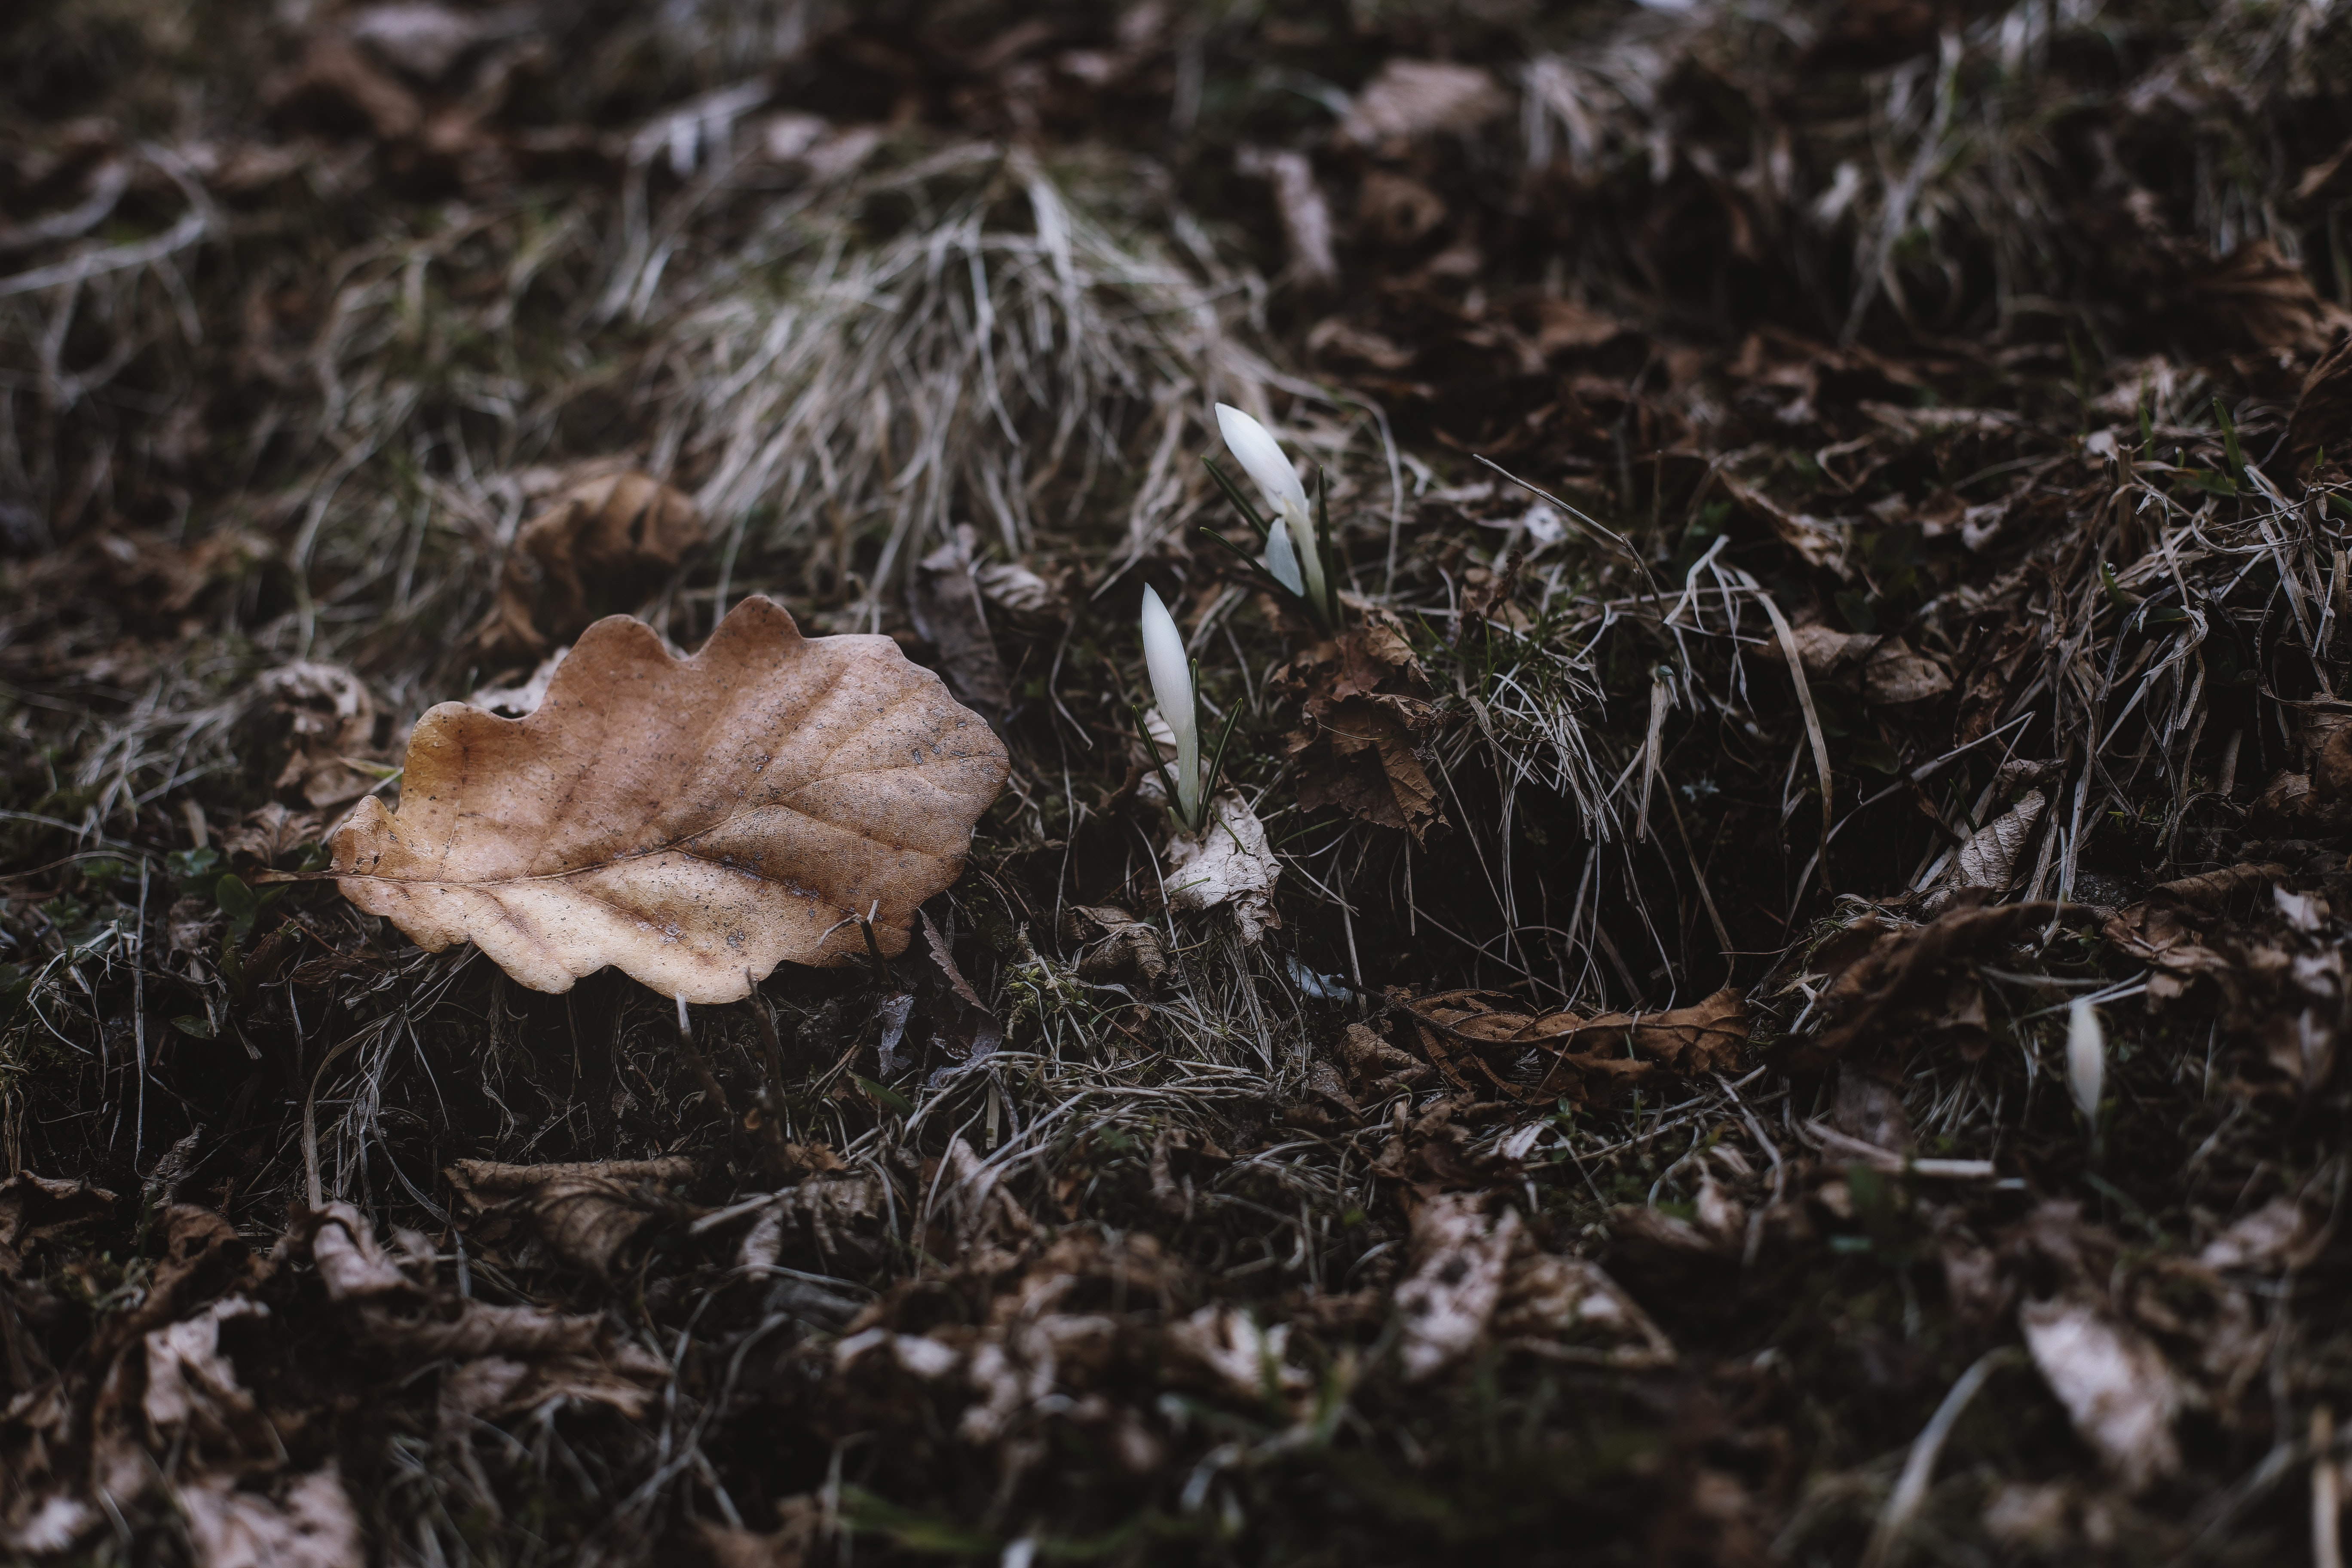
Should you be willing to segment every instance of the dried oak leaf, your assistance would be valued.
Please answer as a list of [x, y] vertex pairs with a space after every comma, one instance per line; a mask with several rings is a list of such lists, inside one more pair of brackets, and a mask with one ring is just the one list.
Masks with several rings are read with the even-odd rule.
[[564, 491], [522, 526], [501, 571], [497, 605], [476, 637], [480, 655], [492, 666], [519, 665], [541, 659], [557, 645], [572, 640], [604, 611], [627, 608], [638, 602], [705, 537], [700, 515], [688, 496], [642, 472], [628, 470], [589, 479]]
[[856, 921], [869, 915], [886, 955], [905, 951], [916, 907], [956, 880], [976, 822], [1007, 778], [1007, 752], [985, 724], [882, 636], [803, 637], [782, 607], [755, 596], [732, 610], [698, 656], [674, 659], [642, 622], [612, 616], [583, 633], [533, 714], [509, 721], [457, 702], [428, 710], [411, 737], [399, 812], [369, 796], [331, 838], [332, 875], [354, 904], [390, 919], [428, 952], [471, 940], [525, 986], [556, 993], [610, 963], [662, 994], [705, 1005], [739, 1000], [781, 961], [834, 967], [865, 952]]
[[1375, 620], [1315, 647], [1269, 678], [1273, 690], [1299, 698], [1307, 722], [1285, 740], [1286, 753], [1301, 763], [1297, 799], [1304, 808], [1336, 805], [1360, 820], [1411, 832], [1418, 841], [1446, 825], [1436, 791], [1417, 754], [1437, 721], [1425, 675], [1410, 647], [1395, 628]]

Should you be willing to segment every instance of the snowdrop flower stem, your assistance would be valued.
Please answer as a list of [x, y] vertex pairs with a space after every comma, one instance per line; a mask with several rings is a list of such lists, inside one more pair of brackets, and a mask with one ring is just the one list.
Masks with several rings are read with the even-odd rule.
[[[1230, 717], [1213, 754], [1202, 760], [1201, 707], [1197, 686], [1197, 667], [1188, 657], [1181, 630], [1154, 589], [1145, 585], [1140, 623], [1148, 671], [1157, 710], [1173, 738], [1177, 753], [1172, 781], [1162, 767], [1163, 782], [1168, 784], [1171, 805], [1184, 830], [1197, 833], [1207, 820], [1209, 802], [1239, 710]], [[1139, 711], [1139, 725], [1148, 748], [1156, 757], [1159, 746]]]
[[[1232, 456], [1256, 488], [1269, 516], [1262, 516], [1239, 486], [1212, 461], [1211, 474], [1265, 542], [1263, 568], [1266, 575], [1306, 606], [1314, 621], [1325, 631], [1336, 629], [1339, 618], [1336, 588], [1327, 554], [1328, 493], [1318, 516], [1310, 510], [1308, 495], [1290, 460], [1268, 430], [1257, 420], [1232, 405], [1218, 404], [1215, 409], [1221, 436]], [[1250, 553], [1213, 531], [1211, 536], [1250, 561]]]

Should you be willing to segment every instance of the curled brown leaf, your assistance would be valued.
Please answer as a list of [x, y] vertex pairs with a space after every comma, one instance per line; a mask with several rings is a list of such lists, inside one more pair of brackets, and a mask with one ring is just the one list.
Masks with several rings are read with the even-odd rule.
[[537, 660], [588, 626], [600, 614], [599, 601], [625, 594], [629, 608], [705, 537], [699, 513], [686, 495], [642, 472], [622, 471], [587, 479], [564, 491], [523, 525], [500, 573], [497, 606], [476, 637], [483, 657], [494, 666]]
[[[541, 1237], [558, 1255], [599, 1275], [606, 1274], [620, 1250], [662, 1212], [684, 1207], [667, 1195], [669, 1184], [689, 1180], [698, 1168], [690, 1158], [673, 1156], [654, 1160], [515, 1165], [483, 1160], [458, 1160], [446, 1172], [460, 1198], [477, 1214], [495, 1214], [500, 1221], [520, 1221]], [[497, 1240], [500, 1226], [497, 1224], [483, 1228], [484, 1239]]]

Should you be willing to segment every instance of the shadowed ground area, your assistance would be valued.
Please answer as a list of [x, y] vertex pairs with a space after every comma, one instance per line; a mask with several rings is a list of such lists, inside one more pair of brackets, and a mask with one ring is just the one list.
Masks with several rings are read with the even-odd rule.
[[[2352, 1391], [2345, 1198], [2352, 682], [2352, 16], [2326, 4], [1170, 5], [28, 0], [0, 26], [0, 1556], [118, 1565], [1043, 1563], [2338, 1563]], [[610, 963], [680, 974], [770, 917], [828, 968], [758, 958], [680, 1001], [609, 967], [547, 994], [384, 897], [371, 915], [327, 874], [445, 775], [488, 847], [581, 846]], [[632, 615], [681, 658], [760, 598], [908, 698], [825, 699], [819, 742], [700, 716], [787, 711], [758, 659], [677, 699], [675, 732], [714, 737], [668, 784], [564, 705], [611, 674], [593, 623]], [[734, 820], [774, 762], [866, 829], [760, 844], [759, 898], [661, 894], [643, 875], [666, 821]], [[1270, 572], [1215, 405], [1260, 419], [1299, 474], [1333, 595], [1308, 606]], [[1191, 832], [1138, 616], [1148, 586], [1171, 613], [1222, 775]], [[485, 708], [445, 732], [547, 736], [477, 774], [407, 752], [427, 709]], [[886, 905], [892, 856], [947, 877], [994, 761], [1010, 760], [947, 892]]]

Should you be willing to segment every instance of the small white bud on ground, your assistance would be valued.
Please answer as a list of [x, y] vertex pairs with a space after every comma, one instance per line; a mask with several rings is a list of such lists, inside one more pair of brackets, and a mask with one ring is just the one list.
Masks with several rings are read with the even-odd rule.
[[2079, 997], [2071, 1004], [2066, 1058], [2069, 1087], [2074, 1101], [2087, 1121], [2095, 1128], [2104, 1083], [2105, 1041], [2103, 1028], [2092, 1004]]
[[1197, 710], [1190, 665], [1181, 631], [1154, 589], [1145, 585], [1141, 613], [1141, 634], [1157, 709], [1175, 740], [1177, 753], [1175, 778], [1178, 815], [1189, 826], [1200, 821], [1202, 791]]

